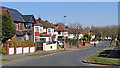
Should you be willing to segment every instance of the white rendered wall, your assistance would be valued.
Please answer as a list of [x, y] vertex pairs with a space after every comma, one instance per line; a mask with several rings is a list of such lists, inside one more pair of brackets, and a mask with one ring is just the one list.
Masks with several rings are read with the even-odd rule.
[[14, 54], [14, 47], [10, 47], [12, 48], [9, 48], [9, 55], [10, 55]]
[[16, 54], [21, 54], [22, 52], [22, 47], [17, 47], [16, 50]]
[[[46, 43], [43, 43], [43, 50], [48, 51], [53, 50], [57, 50], [57, 43], [51, 44], [46, 45]], [[52, 47], [52, 48], [51, 49], [51, 47]]]
[[30, 47], [30, 52], [32, 52], [30, 53], [35, 52], [35, 47]]
[[29, 53], [29, 47], [24, 47], [23, 49], [23, 53]]

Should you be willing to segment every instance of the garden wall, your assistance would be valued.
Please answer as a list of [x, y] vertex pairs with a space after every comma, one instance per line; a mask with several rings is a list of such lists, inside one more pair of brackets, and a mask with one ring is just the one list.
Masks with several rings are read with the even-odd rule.
[[48, 51], [53, 50], [57, 50], [58, 49], [57, 44], [57, 43], [48, 44], [44, 43], [43, 44], [43, 50]]
[[33, 47], [29, 46], [23, 47], [24, 46], [19, 47], [21, 46], [17, 47], [13, 46], [15, 47], [9, 47], [9, 51], [8, 55], [19, 54], [30, 53], [35, 52], [35, 46], [31, 46]]
[[4, 47], [6, 51], [6, 55], [11, 55], [15, 54], [13, 55], [18, 54], [31, 53], [36, 51], [36, 44], [35, 44], [32, 46], [28, 45], [26, 46], [22, 45], [24, 46], [19, 46], [13, 45], [15, 46], [9, 46], [10, 43], [8, 41], [5, 43], [5, 47]]

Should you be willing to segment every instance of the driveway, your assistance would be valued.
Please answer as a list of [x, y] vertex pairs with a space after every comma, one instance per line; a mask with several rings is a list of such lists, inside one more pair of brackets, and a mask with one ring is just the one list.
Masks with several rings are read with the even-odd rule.
[[42, 57], [37, 57], [37, 59], [35, 55], [34, 58], [35, 59], [31, 59], [26, 61], [21, 62], [17, 62], [12, 64], [4, 65], [7, 66], [91, 66], [88, 64], [86, 64], [81, 61], [83, 60], [95, 53], [99, 51], [104, 49], [105, 48], [109, 46], [110, 42], [106, 42], [102, 44], [100, 44], [100, 45], [96, 47], [92, 47], [80, 50], [77, 50], [69, 52], [60, 53], [53, 55]]

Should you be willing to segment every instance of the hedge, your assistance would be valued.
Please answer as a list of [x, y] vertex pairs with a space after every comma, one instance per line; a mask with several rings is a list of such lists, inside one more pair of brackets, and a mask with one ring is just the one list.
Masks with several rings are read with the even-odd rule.
[[29, 40], [24, 40], [26, 41], [17, 42], [19, 41], [10, 41], [10, 45], [8, 46], [15, 46], [13, 45], [20, 46], [30, 46], [28, 45], [33, 46], [34, 46], [34, 42]]
[[[69, 43], [76, 44], [78, 40], [76, 39], [65, 39], [65, 43]], [[64, 41], [64, 39], [60, 38], [58, 38], [58, 41]]]

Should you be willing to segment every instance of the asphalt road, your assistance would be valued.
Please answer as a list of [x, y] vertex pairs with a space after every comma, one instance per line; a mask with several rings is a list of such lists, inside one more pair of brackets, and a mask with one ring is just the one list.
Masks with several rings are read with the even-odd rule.
[[85, 49], [79, 50], [68, 52], [61, 53], [53, 55], [42, 57], [37, 58], [28, 60], [23, 62], [20, 62], [12, 64], [6, 65], [9, 66], [90, 66], [90, 64], [86, 64], [81, 61], [83, 60], [95, 53], [99, 51], [104, 49], [105, 48], [109, 46], [110, 42], [105, 42], [104, 44], [100, 44], [100, 45], [96, 47], [92, 47]]

